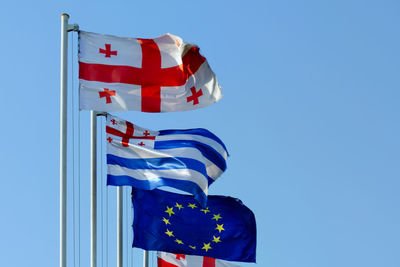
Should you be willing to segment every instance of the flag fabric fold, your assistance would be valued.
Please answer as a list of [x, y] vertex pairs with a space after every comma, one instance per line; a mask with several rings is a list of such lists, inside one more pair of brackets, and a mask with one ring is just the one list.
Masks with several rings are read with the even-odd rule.
[[134, 210], [133, 230], [134, 234], [133, 246], [147, 250], [162, 251], [179, 254], [203, 256], [231, 261], [256, 262], [256, 224], [254, 214], [239, 200], [231, 197], [221, 196], [208, 196], [207, 207], [203, 208], [196, 205], [192, 196], [173, 193], [156, 189], [149, 191], [132, 188], [132, 199]]
[[188, 255], [178, 254], [163, 252], [157, 252], [157, 266], [160, 267], [240, 267], [240, 266], [233, 264], [229, 262], [213, 258], [200, 256]]
[[169, 186], [193, 194], [201, 205], [205, 205], [209, 185], [215, 181], [225, 170], [228, 153], [224, 144], [217, 136], [205, 129], [169, 130], [154, 131], [142, 128], [129, 122], [107, 114], [106, 122], [107, 158], [107, 185], [127, 185], [148, 190], [163, 186]]
[[200, 54], [197, 46], [183, 42], [180, 37], [170, 34], [166, 34], [153, 39], [143, 39], [112, 36], [80, 31], [79, 36], [79, 68], [80, 90], [80, 108], [85, 109], [110, 112], [128, 110], [136, 110], [144, 112], [165, 112], [190, 110], [208, 106], [218, 101], [222, 96], [221, 89], [212, 70], [204, 57]]

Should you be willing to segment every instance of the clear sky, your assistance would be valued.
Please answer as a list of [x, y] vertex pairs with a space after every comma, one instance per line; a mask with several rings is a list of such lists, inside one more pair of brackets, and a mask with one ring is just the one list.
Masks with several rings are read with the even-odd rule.
[[[282, 267], [354, 267], [400, 267], [400, 194], [400, 78], [400, 3], [394, 0], [276, 1], [62, 1], [22, 1], [2, 2], [0, 17], [2, 38], [0, 44], [1, 111], [2, 116], [0, 162], [1, 173], [0, 202], [0, 266], [58, 266], [59, 256], [59, 90], [60, 14], [70, 13], [70, 23], [78, 23], [82, 30], [114, 35], [149, 38], [170, 32], [200, 46], [223, 88], [224, 98], [215, 105], [195, 111], [163, 114], [143, 114], [136, 111], [117, 114], [141, 126], [153, 129], [204, 127], [212, 131], [224, 141], [230, 153], [227, 170], [210, 189], [210, 193], [238, 197], [255, 213], [258, 229], [257, 264], [245, 264], [241, 266]], [[74, 32], [70, 41], [70, 101], [74, 90], [74, 121], [70, 120], [70, 149], [74, 141], [76, 150], [74, 158], [69, 153], [69, 244], [73, 243], [73, 220], [82, 237], [75, 236], [75, 255], [70, 245], [68, 252], [68, 266], [89, 266], [89, 112], [83, 111], [78, 118], [77, 103], [77, 36]], [[104, 236], [98, 267], [115, 266], [115, 188], [106, 189], [102, 181], [100, 192], [103, 197], [102, 226], [108, 226], [108, 254]], [[141, 251], [133, 248], [127, 261], [141, 267]], [[80, 227], [78, 227], [78, 202], [80, 198]], [[75, 168], [74, 186], [72, 176], [72, 162]], [[109, 209], [104, 209], [107, 195]], [[71, 203], [75, 198], [75, 212]], [[127, 230], [125, 236], [133, 234]]]

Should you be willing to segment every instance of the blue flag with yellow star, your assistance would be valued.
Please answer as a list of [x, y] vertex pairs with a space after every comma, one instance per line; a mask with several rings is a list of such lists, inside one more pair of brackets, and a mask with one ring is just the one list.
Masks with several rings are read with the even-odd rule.
[[233, 261], [255, 262], [256, 246], [256, 224], [254, 214], [239, 199], [223, 196], [208, 196], [207, 207], [201, 208], [192, 196], [173, 193], [160, 190], [149, 191], [132, 188], [132, 199], [134, 210], [133, 230], [134, 234], [133, 246], [147, 250], [162, 251], [174, 253], [205, 256]]

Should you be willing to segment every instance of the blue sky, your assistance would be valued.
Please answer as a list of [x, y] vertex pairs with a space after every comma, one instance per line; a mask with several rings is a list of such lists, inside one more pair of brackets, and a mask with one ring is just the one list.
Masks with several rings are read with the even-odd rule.
[[[0, 111], [2, 115], [0, 166], [2, 171], [0, 237], [0, 266], [58, 266], [59, 251], [59, 84], [60, 14], [70, 13], [70, 23], [79, 23], [81, 30], [124, 36], [151, 38], [169, 32], [180, 36], [186, 41], [196, 43], [208, 60], [223, 88], [224, 98], [213, 106], [196, 111], [164, 114], [143, 114], [135, 111], [117, 114], [143, 127], [155, 129], [203, 127], [212, 131], [224, 141], [230, 153], [227, 170], [210, 189], [210, 193], [238, 197], [255, 212], [258, 228], [257, 264], [246, 264], [242, 266], [300, 267], [375, 266], [400, 267], [400, 215], [399, 211], [400, 165], [400, 76], [400, 3], [396, 1], [245, 1], [101, 1], [18, 1], [3, 3], [0, 12], [2, 29], [0, 78], [2, 82]], [[75, 258], [70, 245], [68, 253], [69, 266], [89, 266], [89, 112], [83, 111], [79, 116], [76, 108], [78, 87], [76, 57], [77, 35], [70, 34], [70, 101], [74, 90], [74, 120], [69, 122], [70, 135], [69, 144], [75, 143], [75, 155], [69, 154], [69, 231], [73, 226], [72, 213], [77, 227], [77, 209], [72, 209], [73, 191], [77, 202], [77, 189], [80, 184], [81, 250], [75, 249]], [[109, 211], [102, 213], [101, 222], [108, 220], [109, 253], [99, 256], [99, 267], [115, 266], [115, 202], [115, 189], [102, 187], [100, 193], [109, 198]], [[129, 254], [128, 263], [141, 264], [141, 252], [134, 248]], [[75, 167], [75, 192], [72, 183], [72, 161]], [[70, 230], [69, 244], [73, 243], [73, 236]], [[106, 248], [104, 237], [101, 247]]]

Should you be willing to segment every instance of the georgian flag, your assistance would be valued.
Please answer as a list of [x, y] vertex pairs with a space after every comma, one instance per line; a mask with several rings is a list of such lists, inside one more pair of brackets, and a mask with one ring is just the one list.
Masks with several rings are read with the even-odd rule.
[[79, 36], [79, 68], [80, 90], [80, 109], [112, 112], [127, 110], [136, 110], [144, 112], [165, 112], [190, 110], [208, 106], [218, 101], [222, 96], [221, 89], [212, 70], [204, 57], [200, 54], [197, 46], [183, 42], [180, 37], [170, 34], [166, 34], [153, 39], [126, 38], [80, 31]]
[[158, 267], [240, 267], [225, 261], [213, 258], [200, 256], [188, 255], [178, 254], [163, 252], [157, 252], [157, 259]]
[[169, 186], [193, 194], [200, 204], [205, 205], [207, 197], [208, 186], [225, 171], [228, 153], [224, 144], [217, 136], [205, 129], [169, 130], [154, 131], [142, 128], [129, 122], [107, 114], [106, 132], [107, 148], [107, 165], [108, 169], [107, 184], [117, 186], [126, 185], [133, 186], [141, 189], [148, 190], [163, 186]]

